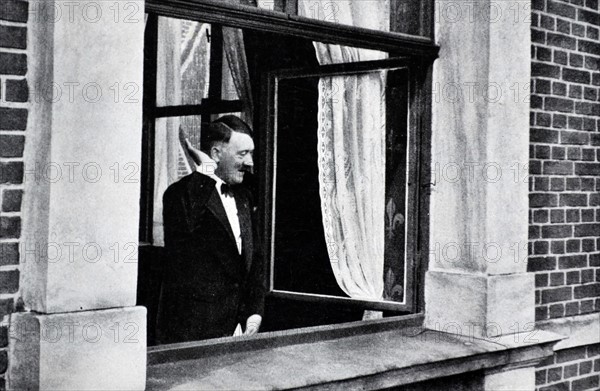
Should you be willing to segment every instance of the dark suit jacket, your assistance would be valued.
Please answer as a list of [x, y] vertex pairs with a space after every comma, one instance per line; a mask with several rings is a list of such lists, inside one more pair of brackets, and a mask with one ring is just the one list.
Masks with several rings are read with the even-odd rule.
[[238, 322], [244, 326], [248, 316], [263, 313], [265, 286], [264, 266], [252, 211], [250, 191], [238, 185], [234, 191], [242, 235], [242, 256], [238, 251], [233, 233], [224, 208], [216, 189], [214, 180], [195, 171], [169, 187], [163, 197], [163, 208], [166, 257], [157, 327], [158, 343], [171, 343], [227, 336], [231, 336]]

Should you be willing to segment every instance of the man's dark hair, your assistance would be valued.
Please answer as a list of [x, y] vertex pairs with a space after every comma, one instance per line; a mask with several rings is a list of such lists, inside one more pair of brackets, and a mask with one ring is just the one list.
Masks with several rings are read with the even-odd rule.
[[209, 155], [210, 155], [210, 150], [216, 142], [217, 143], [222, 142], [227, 143], [229, 142], [233, 131], [246, 134], [252, 137], [252, 131], [249, 125], [235, 115], [226, 115], [214, 121], [201, 131], [201, 150]]

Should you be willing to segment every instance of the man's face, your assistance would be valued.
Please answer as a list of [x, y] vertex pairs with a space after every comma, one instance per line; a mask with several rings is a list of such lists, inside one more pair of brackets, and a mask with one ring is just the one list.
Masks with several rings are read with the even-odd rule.
[[222, 143], [218, 146], [213, 147], [212, 156], [217, 163], [215, 174], [227, 184], [233, 185], [242, 183], [246, 171], [253, 167], [253, 158], [254, 144], [252, 138], [246, 134], [233, 131], [229, 143]]

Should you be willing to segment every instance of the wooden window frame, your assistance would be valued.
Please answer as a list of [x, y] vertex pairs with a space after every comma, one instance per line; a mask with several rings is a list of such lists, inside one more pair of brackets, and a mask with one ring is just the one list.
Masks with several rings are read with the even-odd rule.
[[240, 28], [245, 28], [300, 37], [316, 41], [372, 49], [389, 52], [397, 55], [426, 58], [432, 62], [438, 55], [439, 47], [435, 45], [431, 37], [420, 36], [368, 29], [313, 19], [281, 12], [267, 10], [252, 6], [239, 5], [213, 0], [147, 0], [145, 4], [146, 12], [151, 12], [163, 16], [192, 20]]
[[[261, 142], [265, 152], [265, 161], [259, 172], [263, 174], [261, 194], [271, 195], [263, 198], [263, 236], [271, 245], [265, 245], [266, 260], [268, 260], [269, 292], [273, 297], [308, 302], [326, 301], [371, 310], [414, 313], [419, 306], [415, 283], [417, 279], [417, 267], [422, 252], [420, 238], [425, 233], [420, 230], [426, 217], [421, 214], [420, 189], [427, 187], [420, 174], [423, 156], [422, 145], [428, 141], [419, 136], [428, 134], [417, 110], [426, 105], [428, 96], [423, 86], [426, 82], [427, 72], [423, 72], [423, 67], [413, 59], [405, 58], [390, 59], [318, 66], [314, 68], [280, 70], [269, 73], [265, 95], [267, 112], [263, 126], [267, 129], [266, 138]], [[407, 163], [409, 163], [408, 170], [406, 194], [408, 202], [406, 208], [408, 212], [407, 219], [405, 272], [406, 276], [405, 299], [402, 303], [390, 301], [373, 301], [319, 294], [296, 292], [276, 289], [274, 285], [274, 271], [275, 265], [274, 248], [275, 200], [275, 179], [277, 131], [276, 129], [278, 84], [280, 80], [308, 77], [326, 77], [363, 74], [368, 72], [394, 69], [405, 69], [409, 71]]]

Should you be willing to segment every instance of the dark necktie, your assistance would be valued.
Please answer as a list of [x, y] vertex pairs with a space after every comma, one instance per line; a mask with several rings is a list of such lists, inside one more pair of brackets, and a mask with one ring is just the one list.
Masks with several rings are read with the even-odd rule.
[[222, 183], [220, 188], [221, 190], [221, 194], [228, 196], [233, 197], [233, 190], [231, 185], [224, 183]]

